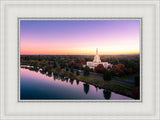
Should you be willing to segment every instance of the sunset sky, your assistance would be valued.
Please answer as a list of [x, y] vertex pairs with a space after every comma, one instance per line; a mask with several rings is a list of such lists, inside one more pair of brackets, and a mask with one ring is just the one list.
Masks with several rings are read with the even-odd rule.
[[21, 51], [21, 55], [94, 55], [96, 51], [97, 47], [100, 55], [104, 55], [127, 54], [139, 54], [140, 28], [140, 20], [20, 20], [20, 35]]

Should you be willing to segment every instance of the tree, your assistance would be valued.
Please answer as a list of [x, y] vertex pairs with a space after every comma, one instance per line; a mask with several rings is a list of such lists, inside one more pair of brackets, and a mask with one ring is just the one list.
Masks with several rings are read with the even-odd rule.
[[47, 65], [46, 67], [46, 71], [51, 72], [52, 68], [52, 65]]
[[54, 68], [58, 67], [57, 66], [57, 64], [54, 60], [53, 67]]
[[79, 71], [77, 70], [76, 74], [79, 75], [80, 75]]
[[135, 71], [139, 74], [140, 70], [139, 66], [140, 68], [140, 63], [138, 62], [135, 67]]
[[92, 68], [91, 67], [90, 72], [94, 72], [94, 69]]
[[103, 65], [104, 64], [99, 64], [95, 67], [95, 71], [98, 73], [104, 73], [105, 69]]
[[127, 70], [124, 64], [116, 64], [118, 65], [113, 65], [112, 69], [112, 73], [115, 75], [120, 76], [124, 76], [125, 75]]
[[87, 94], [89, 91], [89, 85], [87, 84], [83, 84], [84, 86], [84, 92]]
[[72, 72], [69, 72], [68, 77], [73, 80], [77, 78], [76, 77]]
[[59, 75], [65, 77], [67, 74], [65, 70], [66, 69], [61, 69], [61, 73], [60, 71]]
[[88, 76], [90, 74], [89, 70], [90, 71], [89, 67], [87, 65], [84, 69], [84, 74], [83, 72], [84, 76]]
[[134, 80], [135, 78], [135, 87], [139, 87], [140, 83], [140, 79], [139, 75], [137, 76], [135, 76]]
[[38, 56], [38, 60], [41, 61], [41, 58], [39, 54]]
[[35, 68], [36, 68], [38, 64], [37, 61], [33, 60], [31, 60], [30, 65], [34, 67]]
[[110, 99], [111, 95], [111, 91], [107, 90], [103, 90], [103, 94], [105, 99], [107, 100]]
[[61, 72], [61, 68], [60, 67], [56, 67], [58, 68], [55, 68], [55, 73], [58, 74]]
[[70, 68], [66, 67], [66, 71], [69, 71], [69, 69]]
[[110, 81], [111, 79], [111, 72], [107, 70], [105, 70], [104, 73], [103, 77], [104, 81]]
[[74, 73], [74, 71], [73, 67], [71, 67], [70, 72]]

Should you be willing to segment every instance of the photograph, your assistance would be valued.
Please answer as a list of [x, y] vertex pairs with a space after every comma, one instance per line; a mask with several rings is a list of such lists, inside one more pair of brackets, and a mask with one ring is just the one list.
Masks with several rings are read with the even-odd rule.
[[141, 19], [19, 19], [19, 45], [20, 49], [19, 53], [20, 63], [19, 69], [20, 73], [19, 86], [19, 100], [25, 101], [29, 100], [34, 101], [38, 100], [43, 101], [43, 100], [64, 101], [70, 100], [79, 101], [85, 100], [86, 101], [135, 101], [141, 99], [141, 43]]

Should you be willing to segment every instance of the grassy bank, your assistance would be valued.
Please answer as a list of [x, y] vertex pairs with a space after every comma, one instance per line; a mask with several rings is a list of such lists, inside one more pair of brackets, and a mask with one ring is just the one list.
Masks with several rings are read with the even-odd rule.
[[[132, 95], [133, 88], [128, 88], [128, 86], [124, 87], [126, 86], [122, 86], [117, 83], [113, 83], [109, 81], [105, 81], [90, 77], [81, 75], [78, 75], [74, 73], [70, 72], [65, 72], [64, 76], [61, 71], [59, 74], [59, 75], [70, 78], [70, 79], [74, 79], [84, 82], [88, 84], [93, 85], [97, 87], [112, 91], [117, 93], [123, 95], [133, 98], [134, 98]], [[52, 72], [56, 74], [58, 73], [54, 72], [57, 70], [53, 69], [52, 68]]]
[[108, 81], [107, 83], [107, 81], [103, 81], [98, 79], [93, 78], [80, 75], [75, 77], [77, 78], [76, 79], [78, 80], [86, 83], [89, 84], [96, 86], [100, 88], [106, 89], [112, 91], [126, 96], [134, 98], [132, 96], [132, 89], [130, 89], [128, 88], [115, 83], [112, 83]]

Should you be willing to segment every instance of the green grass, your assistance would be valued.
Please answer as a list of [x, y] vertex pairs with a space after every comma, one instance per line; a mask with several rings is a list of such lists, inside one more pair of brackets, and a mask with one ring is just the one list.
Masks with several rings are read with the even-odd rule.
[[121, 85], [115, 83], [109, 82], [110, 85], [114, 87], [118, 90], [122, 89], [131, 90], [133, 89], [131, 88], [125, 87]]

